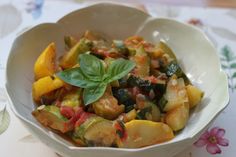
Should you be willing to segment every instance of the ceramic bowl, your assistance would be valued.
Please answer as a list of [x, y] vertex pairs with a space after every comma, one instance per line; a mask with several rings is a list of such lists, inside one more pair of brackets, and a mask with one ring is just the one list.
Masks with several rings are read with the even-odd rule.
[[[109, 3], [100, 3], [73, 12], [63, 17], [56, 23], [47, 23], [38, 25], [18, 36], [15, 40], [8, 59], [6, 74], [6, 89], [8, 93], [11, 105], [14, 112], [17, 116], [31, 132], [34, 135], [56, 152], [65, 157], [90, 157], [94, 156], [99, 157], [115, 157], [143, 157], [145, 156], [152, 157], [156, 156], [169, 157], [181, 151], [193, 143], [208, 124], [227, 106], [229, 99], [227, 81], [227, 75], [221, 70], [219, 60], [216, 50], [213, 45], [201, 31], [189, 25], [170, 19], [157, 19], [139, 10], [126, 6]], [[55, 42], [58, 56], [61, 56], [64, 50], [63, 36], [67, 35], [80, 36], [87, 30], [89, 30], [104, 34], [111, 39], [124, 39], [133, 35], [139, 35], [145, 38], [148, 42], [156, 43], [163, 39], [174, 51], [184, 71], [193, 83], [205, 92], [205, 96], [201, 104], [193, 110], [187, 125], [181, 132], [179, 132], [173, 140], [163, 143], [137, 149], [108, 148], [100, 147], [76, 147], [56, 134], [39, 124], [31, 114], [35, 106], [32, 100], [31, 93], [32, 82], [34, 81], [33, 67], [35, 61], [44, 48], [51, 42]]]

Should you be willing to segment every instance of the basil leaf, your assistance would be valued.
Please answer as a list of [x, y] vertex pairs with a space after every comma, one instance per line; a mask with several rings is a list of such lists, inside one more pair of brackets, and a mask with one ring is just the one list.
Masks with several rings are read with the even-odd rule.
[[113, 81], [117, 80], [125, 76], [135, 67], [135, 63], [133, 61], [127, 60], [121, 58], [119, 59], [118, 59], [112, 62], [108, 68], [107, 73], [109, 77], [107, 80], [108, 84], [109, 83]]
[[102, 96], [103, 96], [104, 92], [105, 92], [106, 88], [107, 85], [105, 84], [101, 84], [99, 85], [95, 88], [85, 88], [83, 92], [83, 100], [85, 105], [91, 104], [92, 103], [96, 101]]
[[109, 66], [107, 72], [106, 72], [102, 62], [97, 58], [94, 56], [87, 54], [81, 54], [79, 57], [80, 68], [76, 68], [70, 69], [57, 73], [57, 76], [66, 82], [72, 85], [84, 88], [83, 95], [84, 104], [87, 105], [92, 103], [98, 100], [104, 93], [106, 89], [107, 84], [111, 82], [119, 79], [123, 77], [129, 73], [135, 66], [135, 62], [123, 59], [118, 59], [112, 62]]
[[96, 57], [92, 55], [86, 54], [81, 54], [79, 57], [79, 61], [80, 67], [85, 76], [89, 78], [91, 80], [97, 81], [101, 81], [103, 80], [103, 76], [105, 73], [105, 69], [102, 62], [101, 61], [101, 60]]
[[85, 88], [90, 88], [95, 87], [99, 85], [99, 82], [97, 82], [90, 80], [85, 76], [81, 70], [81, 68], [77, 67], [78, 68], [74, 68], [62, 71], [57, 73], [56, 75], [61, 79], [67, 83], [78, 87]]

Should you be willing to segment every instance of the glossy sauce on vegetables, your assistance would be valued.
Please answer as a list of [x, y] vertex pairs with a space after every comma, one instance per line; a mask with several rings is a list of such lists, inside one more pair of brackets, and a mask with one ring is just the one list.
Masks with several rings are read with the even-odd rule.
[[123, 40], [118, 40], [108, 41], [97, 34], [86, 30], [84, 35], [78, 39], [71, 36], [65, 37], [65, 53], [56, 62], [56, 51], [54, 43], [50, 43], [48, 47], [43, 51], [36, 61], [34, 68], [35, 81], [32, 85], [33, 99], [39, 105], [32, 113], [35, 118], [43, 125], [53, 130], [74, 143], [78, 146], [97, 146], [112, 147], [137, 148], [160, 143], [173, 139], [175, 132], [183, 129], [187, 124], [189, 116], [189, 110], [199, 104], [203, 96], [203, 92], [191, 83], [180, 67], [172, 50], [163, 42], [154, 44], [146, 42], [142, 37], [137, 36], [133, 36]]

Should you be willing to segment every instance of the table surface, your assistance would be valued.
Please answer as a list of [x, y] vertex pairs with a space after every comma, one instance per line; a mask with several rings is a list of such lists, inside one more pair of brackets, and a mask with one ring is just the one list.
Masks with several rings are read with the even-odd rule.
[[[152, 15], [156, 17], [167, 17], [176, 19], [183, 22], [190, 23], [203, 30], [218, 50], [218, 54], [222, 62], [222, 67], [228, 75], [229, 79], [229, 85], [230, 103], [226, 109], [221, 113], [209, 128], [209, 130], [214, 129], [223, 132], [226, 146], [218, 146], [221, 150], [221, 152], [213, 156], [212, 151], [207, 150], [205, 146], [201, 147], [194, 145], [191, 146], [176, 156], [177, 157], [208, 157], [212, 156], [221, 157], [234, 157], [236, 152], [236, 142], [235, 125], [233, 124], [236, 120], [236, 111], [235, 107], [236, 101], [236, 95], [235, 91], [236, 87], [236, 26], [236, 10], [228, 8], [209, 8], [202, 4], [194, 4], [201, 7], [175, 6], [165, 5], [167, 4], [171, 3], [171, 0], [167, 0], [164, 5], [162, 4], [153, 3], [153, 1], [145, 1], [146, 3], [130, 1], [129, 2]], [[69, 0], [49, 0], [45, 1], [41, 0], [13, 0], [8, 3], [9, 1], [4, 0], [0, 2], [0, 43], [1, 47], [0, 52], [0, 109], [2, 104], [8, 104], [5, 92], [4, 93], [5, 71], [7, 57], [12, 44], [17, 34], [37, 24], [45, 22], [54, 22], [64, 15], [72, 11], [85, 6], [90, 2], [79, 0], [75, 1]], [[10, 115], [10, 127], [2, 134], [0, 134], [0, 146], [1, 156], [20, 157], [18, 156], [31, 157], [31, 156], [38, 157], [56, 157], [57, 155], [49, 148], [33, 137], [23, 126], [8, 107], [7, 105], [7, 110]], [[213, 6], [225, 6], [231, 4], [236, 6], [234, 0], [225, 0], [224, 4], [219, 0], [210, 0], [208, 5]], [[181, 0], [177, 5], [181, 4], [185, 0]]]
[[[234, 0], [145, 0], [119, 0], [120, 2], [133, 3], [138, 3], [136, 2], [143, 3], [153, 3], [157, 4], [158, 3], [167, 5], [178, 6], [190, 6], [207, 7], [205, 6], [212, 7], [230, 8], [235, 8], [236, 6], [236, 1]], [[99, 1], [97, 0], [89, 0], [92, 1]]]

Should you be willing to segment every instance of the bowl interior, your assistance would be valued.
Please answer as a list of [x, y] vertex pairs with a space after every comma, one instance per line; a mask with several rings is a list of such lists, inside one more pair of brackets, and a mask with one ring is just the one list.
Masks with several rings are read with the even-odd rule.
[[64, 35], [70, 35], [81, 36], [87, 30], [94, 31], [103, 34], [108, 38], [113, 39], [124, 39], [135, 34], [143, 36], [147, 40], [155, 44], [160, 40], [164, 40], [174, 51], [184, 71], [193, 83], [199, 87], [205, 92], [205, 96], [202, 102], [192, 113], [190, 119], [186, 128], [182, 131], [171, 141], [163, 144], [172, 143], [193, 137], [207, 125], [226, 105], [228, 101], [228, 96], [227, 79], [224, 73], [220, 71], [220, 64], [215, 49], [203, 33], [192, 27], [170, 19], [155, 19], [144, 13], [136, 9], [124, 6], [109, 4], [98, 4], [74, 12], [62, 18], [56, 23], [41, 24], [24, 33], [17, 38], [14, 43], [9, 56], [6, 75], [7, 79], [6, 88], [10, 97], [14, 111], [22, 120], [48, 134], [53, 139], [61, 142], [67, 146], [72, 147], [72, 145], [55, 134], [41, 126], [30, 114], [35, 107], [31, 95], [32, 82], [34, 81], [33, 70], [34, 63], [37, 58], [45, 47], [51, 42], [56, 42], [57, 56], [61, 56], [64, 51], [65, 46], [63, 41]]

